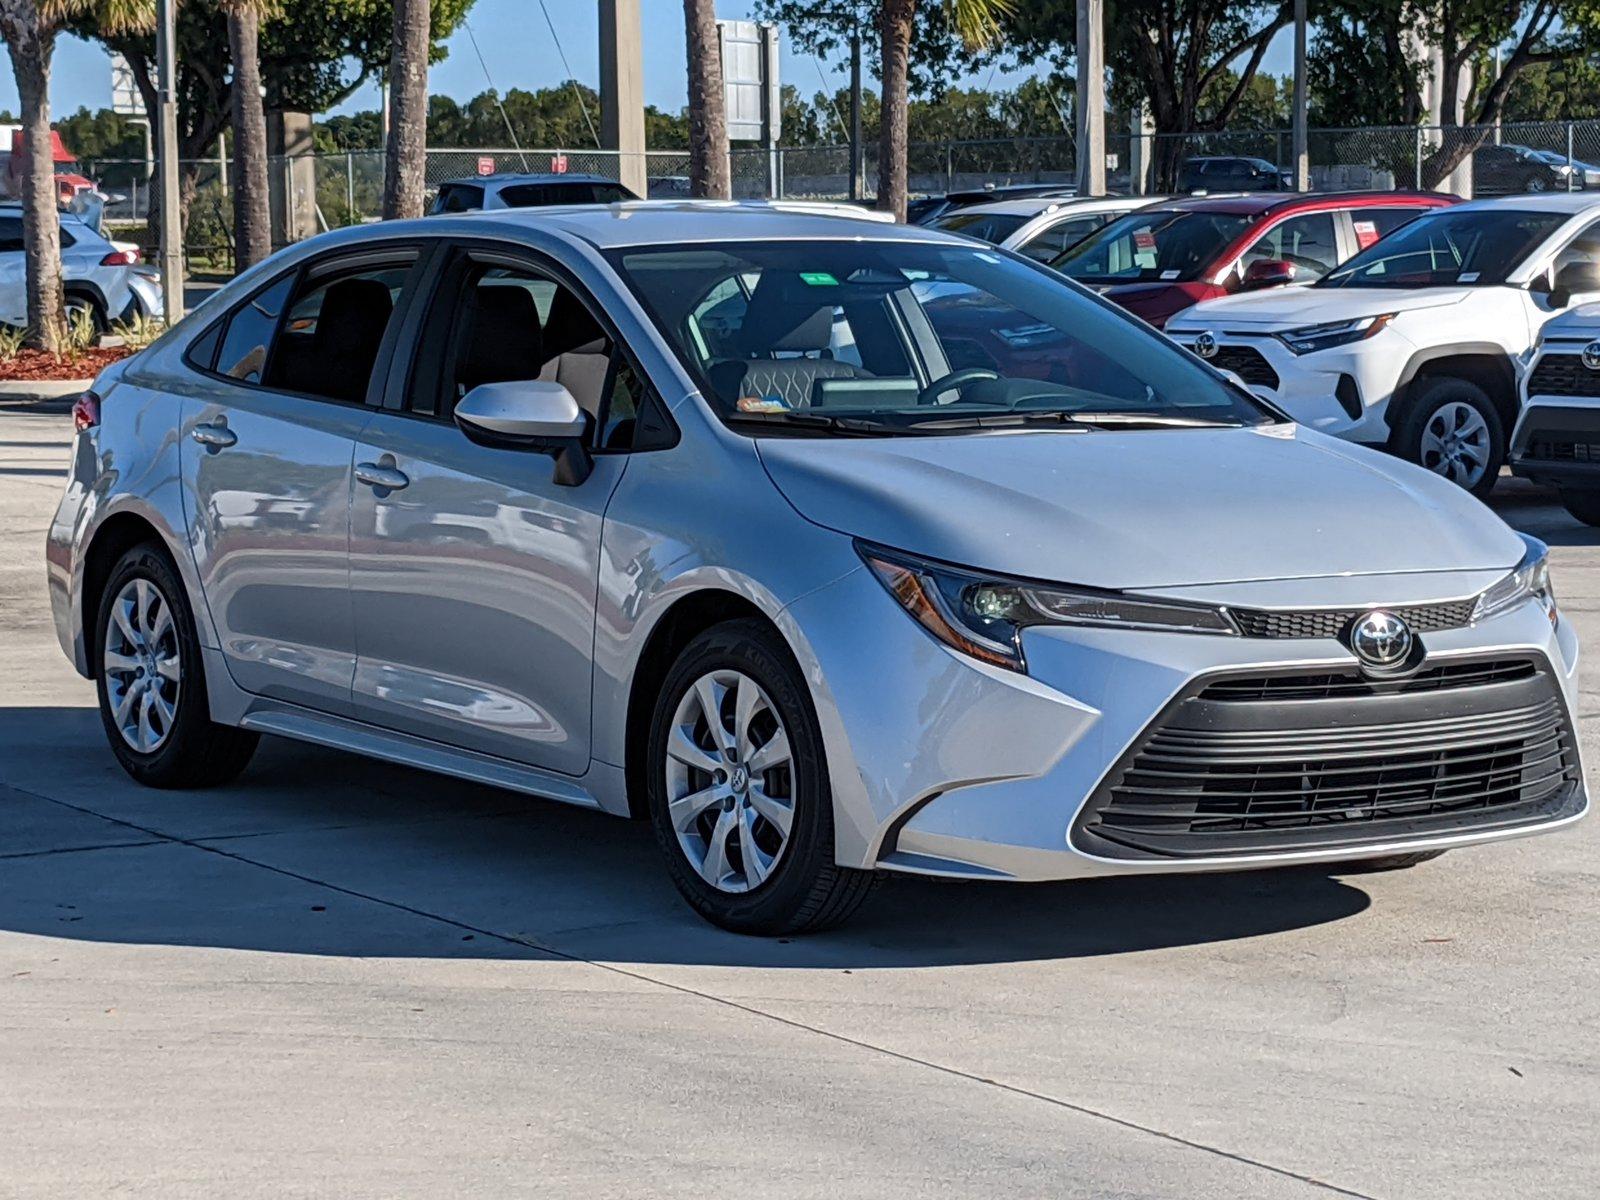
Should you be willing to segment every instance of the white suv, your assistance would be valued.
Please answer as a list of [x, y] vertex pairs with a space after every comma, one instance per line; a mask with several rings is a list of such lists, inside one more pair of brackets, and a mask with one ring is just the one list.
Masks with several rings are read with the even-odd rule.
[[1547, 195], [1481, 201], [1431, 212], [1393, 232], [1311, 286], [1217, 299], [1197, 305], [1174, 318], [1166, 332], [1214, 365], [1231, 371], [1302, 424], [1360, 443], [1385, 447], [1483, 496], [1494, 486], [1518, 410], [1517, 362], [1534, 344], [1544, 323], [1577, 300], [1600, 300], [1600, 197], [1585, 194]]
[[1514, 474], [1557, 488], [1568, 512], [1585, 523], [1600, 526], [1600, 303], [1572, 308], [1546, 324], [1522, 374], [1522, 410], [1511, 439], [1510, 465]]

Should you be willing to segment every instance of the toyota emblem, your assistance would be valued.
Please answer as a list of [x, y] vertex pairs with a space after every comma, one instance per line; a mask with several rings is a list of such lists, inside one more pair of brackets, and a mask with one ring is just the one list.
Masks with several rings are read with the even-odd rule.
[[1194, 352], [1203, 359], [1209, 359], [1214, 358], [1218, 351], [1218, 344], [1216, 335], [1212, 332], [1207, 331], [1199, 334], [1196, 338], [1194, 344]]
[[1585, 368], [1591, 371], [1600, 371], [1600, 341], [1594, 341], [1586, 345], [1581, 352], [1581, 360]]
[[1399, 616], [1378, 609], [1368, 613], [1359, 619], [1352, 628], [1350, 636], [1351, 646], [1358, 658], [1368, 666], [1381, 669], [1395, 668], [1405, 662], [1413, 647], [1414, 637], [1410, 628]]

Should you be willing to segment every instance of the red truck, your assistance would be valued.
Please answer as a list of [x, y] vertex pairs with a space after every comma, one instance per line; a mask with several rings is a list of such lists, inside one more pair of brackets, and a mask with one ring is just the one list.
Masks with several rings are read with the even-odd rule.
[[[17, 199], [21, 195], [24, 158], [24, 134], [21, 126], [14, 125], [0, 125], [0, 144], [9, 144], [9, 151], [0, 151], [0, 198]], [[57, 185], [58, 204], [64, 208], [81, 192], [96, 190], [94, 184], [79, 172], [79, 165], [75, 156], [65, 145], [59, 133], [52, 130], [51, 137], [53, 162]]]

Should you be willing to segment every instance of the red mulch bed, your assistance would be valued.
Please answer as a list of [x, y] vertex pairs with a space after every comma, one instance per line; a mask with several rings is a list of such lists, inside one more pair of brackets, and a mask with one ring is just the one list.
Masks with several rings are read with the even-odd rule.
[[59, 357], [33, 349], [22, 349], [13, 360], [0, 361], [0, 381], [66, 381], [92, 378], [107, 366], [129, 355], [132, 351], [124, 347], [111, 348], [96, 348], [85, 351], [75, 364], [65, 356]]

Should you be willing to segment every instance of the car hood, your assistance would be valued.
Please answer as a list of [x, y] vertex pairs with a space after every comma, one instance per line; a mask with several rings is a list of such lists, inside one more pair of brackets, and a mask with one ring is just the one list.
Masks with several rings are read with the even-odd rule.
[[1540, 332], [1540, 340], [1593, 338], [1600, 337], [1600, 302], [1575, 306], [1560, 313], [1545, 323]]
[[1521, 558], [1524, 544], [1500, 519], [1462, 489], [1419, 467], [1294, 426], [1253, 429], [987, 433], [965, 436], [868, 439], [761, 438], [758, 453], [773, 481], [800, 514], [819, 525], [886, 546], [994, 572], [1106, 588], [1153, 588], [1290, 578], [1512, 568]]
[[1421, 310], [1457, 304], [1473, 291], [1469, 288], [1444, 287], [1407, 289], [1297, 287], [1293, 286], [1209, 300], [1184, 313], [1177, 321], [1185, 330], [1224, 329], [1291, 329], [1306, 325], [1336, 322], [1389, 313]]

